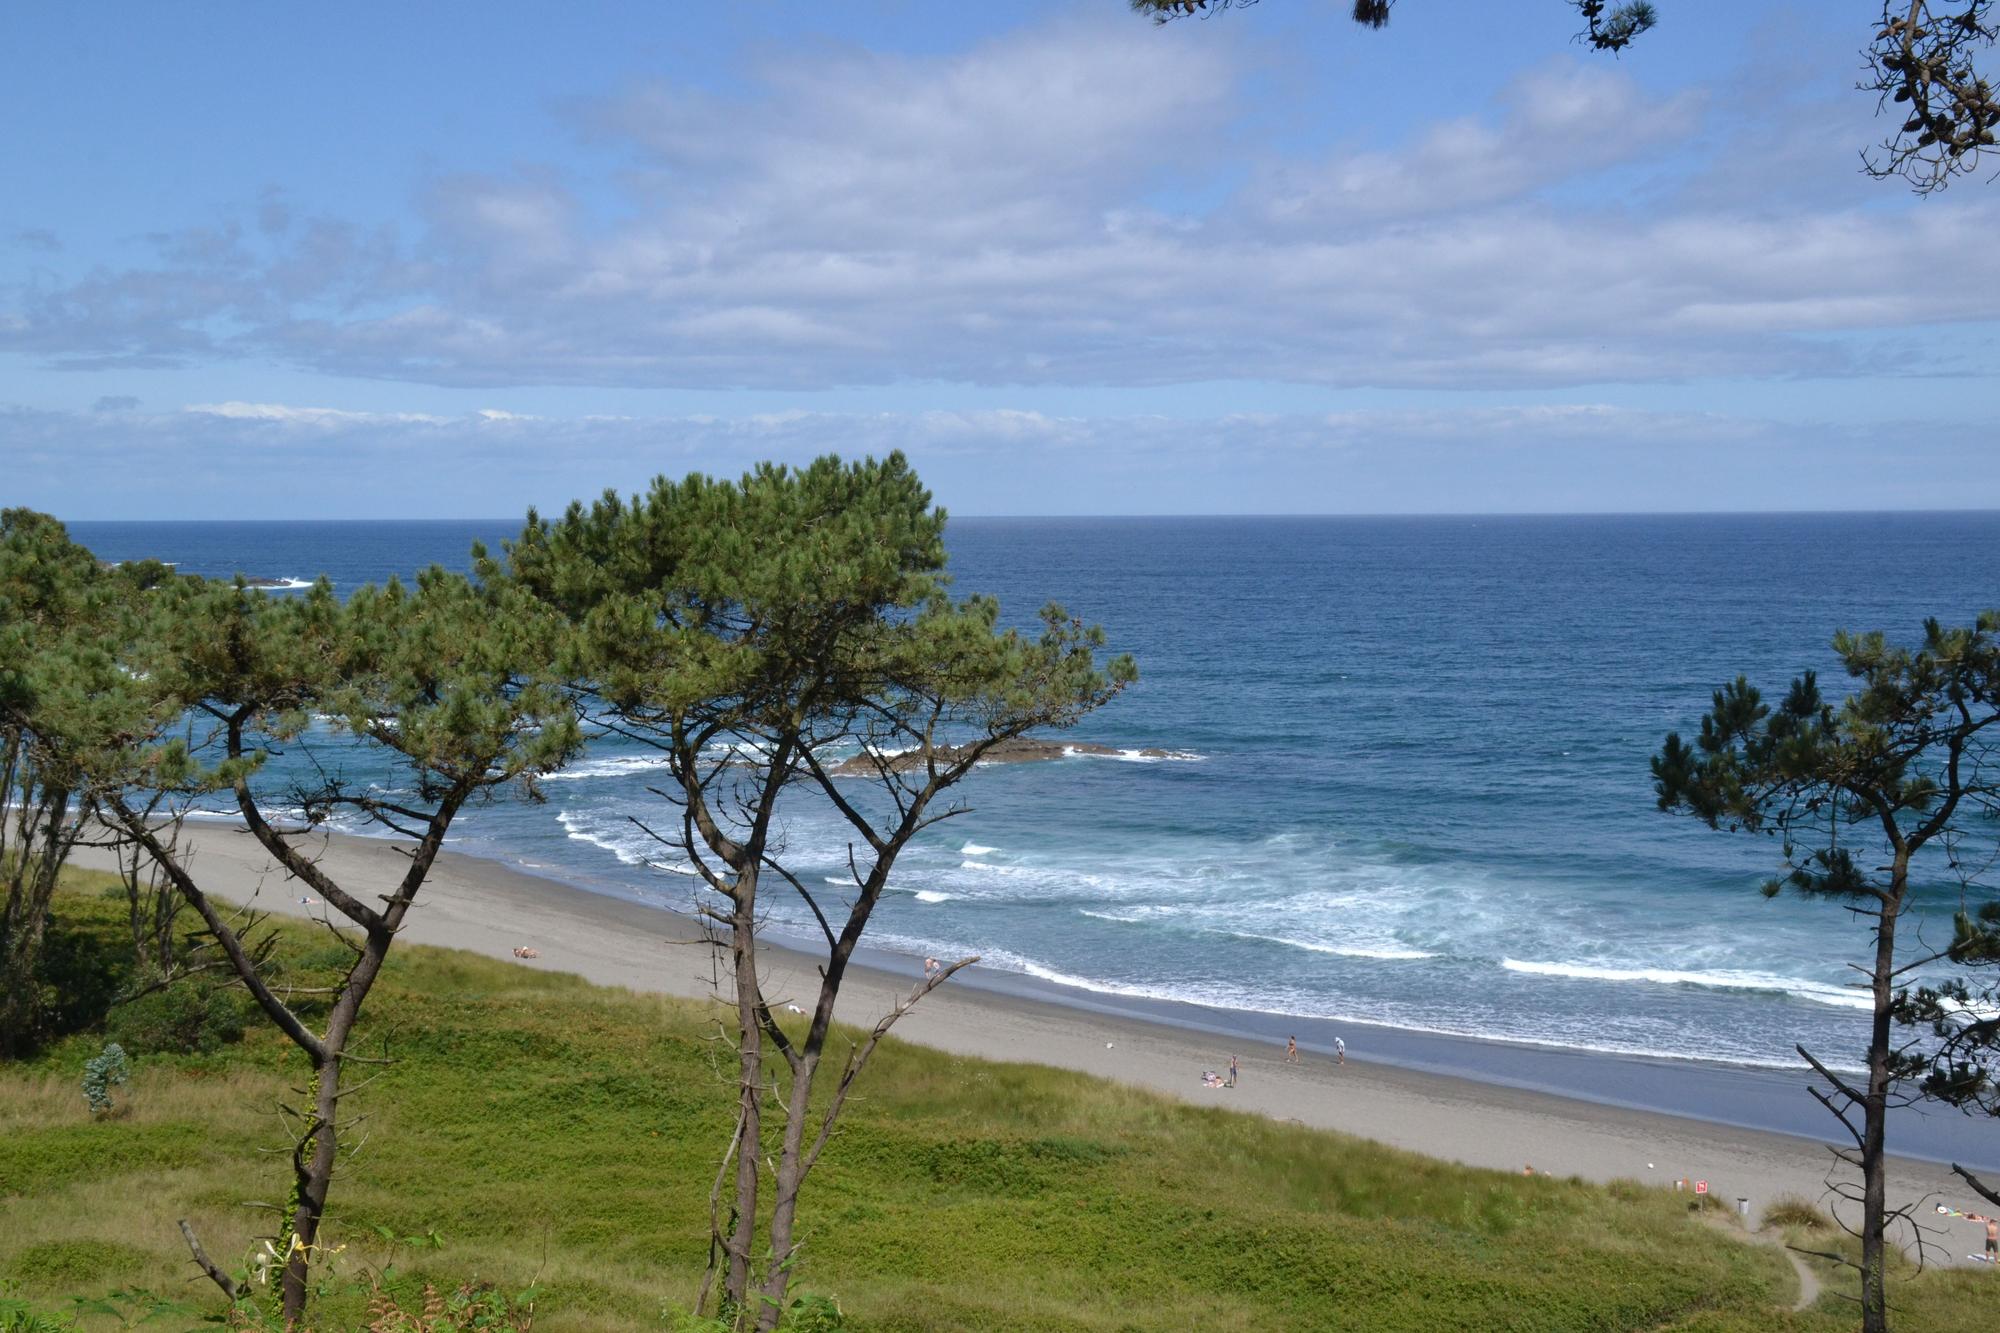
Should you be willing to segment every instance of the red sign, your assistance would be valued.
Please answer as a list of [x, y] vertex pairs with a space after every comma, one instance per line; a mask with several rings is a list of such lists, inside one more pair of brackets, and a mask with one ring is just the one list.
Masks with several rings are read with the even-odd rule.
[[1708, 1182], [1705, 1180], [1698, 1180], [1695, 1184], [1695, 1192], [1699, 1195], [1705, 1195], [1709, 1190]]

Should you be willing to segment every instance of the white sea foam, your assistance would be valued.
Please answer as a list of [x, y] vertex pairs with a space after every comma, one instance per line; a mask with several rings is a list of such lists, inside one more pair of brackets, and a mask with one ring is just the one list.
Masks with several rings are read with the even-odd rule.
[[606, 836], [606, 831], [585, 825], [581, 818], [572, 811], [565, 810], [557, 812], [557, 821], [564, 829], [569, 839], [586, 843], [611, 853], [621, 862], [628, 865], [644, 865], [645, 859], [627, 839]]
[[[1407, 1010], [1369, 1014], [1330, 1011], [1308, 995], [1277, 996], [1255, 993], [1227, 983], [1162, 985], [1111, 981], [1070, 973], [1007, 949], [968, 944], [963, 940], [932, 940], [884, 933], [875, 938], [879, 946], [918, 957], [977, 952], [986, 967], [1030, 976], [1062, 987], [1099, 994], [1273, 1015], [1283, 1017], [1389, 1027], [1426, 1034], [1485, 1042], [1497, 1041], [1548, 1049], [1658, 1059], [1684, 1060], [1694, 1058], [1707, 1062], [1750, 1068], [1791, 1070], [1799, 1067], [1795, 1060], [1766, 1058], [1745, 1053], [1706, 1050], [1698, 1053], [1633, 1041], [1570, 1038], [1473, 1027], [1449, 1027], [1426, 1022]], [[1832, 1063], [1828, 1066], [1842, 1072], [1860, 1072], [1851, 1065]]]
[[[326, 831], [353, 834], [359, 836], [370, 835], [377, 826], [369, 820], [342, 812], [322, 818], [319, 827]], [[260, 811], [267, 822], [285, 832], [293, 832], [307, 827], [305, 810], [298, 807], [265, 807]], [[240, 810], [230, 807], [198, 808], [186, 810], [186, 817], [192, 820], [241, 824], [243, 818]]]
[[[1394, 943], [1327, 943], [1295, 939], [1283, 936], [1213, 927], [1196, 926], [1201, 933], [1226, 936], [1238, 939], [1262, 941], [1310, 952], [1347, 957], [1388, 961], [1416, 961], [1435, 957], [1435, 953], [1405, 947]], [[1139, 905], [1122, 911], [1078, 910], [1083, 916], [1123, 924], [1141, 924], [1162, 918], [1186, 916], [1183, 909], [1169, 905]]]
[[1596, 965], [1523, 961], [1504, 957], [1502, 968], [1520, 973], [1597, 981], [1632, 982], [1782, 993], [1821, 1004], [1860, 1009], [1872, 1009], [1872, 997], [1854, 989], [1769, 974], [1729, 970], [1705, 972], [1652, 968], [1621, 968]]
[[1138, 748], [1119, 749], [1110, 753], [1083, 751], [1071, 746], [1065, 746], [1066, 757], [1100, 759], [1111, 761], [1149, 764], [1165, 762], [1195, 762], [1204, 760], [1206, 756], [1191, 751], [1171, 750], [1149, 754]]
[[582, 842], [608, 852], [624, 865], [653, 869], [684, 876], [694, 876], [700, 873], [686, 862], [662, 859], [666, 847], [642, 831], [628, 824], [607, 827], [578, 812], [564, 810], [557, 813], [557, 819], [569, 839]]
[[1142, 904], [1121, 907], [1118, 911], [1093, 910], [1082, 908], [1077, 909], [1084, 915], [1124, 923], [1138, 924], [1165, 919], [1183, 918], [1189, 915], [1189, 909], [1169, 904]]
[[770, 750], [751, 742], [711, 742], [699, 751], [699, 758], [710, 763], [727, 763], [740, 761], [759, 762], [770, 758]]
[[975, 857], [995, 854], [999, 849], [995, 847], [987, 846], [968, 841], [959, 849], [962, 856]]
[[[1060, 866], [1044, 865], [1011, 865], [965, 858], [954, 867], [962, 877], [957, 882], [968, 886], [975, 885], [985, 894], [996, 892], [998, 883], [1005, 880], [1010, 886], [1006, 894], [1009, 900], [1023, 902], [1039, 899], [1065, 900], [1080, 897], [1093, 902], [1107, 898], [1118, 899], [1138, 889], [1129, 877], [1098, 875]], [[937, 872], [951, 882], [952, 870], [940, 868]]]
[[960, 896], [946, 892], [934, 890], [917, 890], [914, 895], [917, 901], [925, 903], [936, 903], [950, 900]]
[[1973, 1002], [1961, 1002], [1941, 995], [1939, 1003], [1949, 1017], [1962, 1022], [1989, 1022], [2000, 1018], [2000, 1008]]
[[1168, 1001], [1221, 1004], [1232, 1004], [1230, 1000], [1218, 998], [1205, 999], [1190, 991], [1177, 991], [1158, 986], [1125, 984], [1084, 977], [1066, 973], [1035, 960], [1003, 949], [982, 950], [982, 962], [1002, 969], [1026, 974], [1058, 985], [1105, 994]]
[[[1273, 1007], [1268, 1003], [1250, 1003], [1241, 995], [1203, 987], [1174, 988], [1117, 983], [1073, 975], [1004, 950], [988, 949], [982, 954], [982, 962], [1002, 969], [1024, 973], [1058, 985], [1103, 994], [1271, 1014], [1286, 1017], [1362, 1023], [1373, 1023], [1433, 1035], [1492, 1041], [1499, 1034], [1489, 1031], [1451, 1028], [1412, 1022], [1403, 1017], [1371, 1017], [1312, 1010], [1309, 1006]], [[1510, 1033], [1500, 1040], [1542, 1048], [1650, 1058], [1689, 1059], [1691, 1052], [1652, 1047], [1636, 1043], [1570, 1041]], [[1699, 1058], [1711, 1062], [1751, 1068], [1794, 1069], [1797, 1062], [1741, 1056], [1704, 1054]], [[1831, 1068], [1855, 1073], [1852, 1066], [1833, 1064]]]
[[666, 769], [670, 762], [662, 755], [627, 755], [588, 760], [544, 776], [541, 780], [545, 782], [572, 781], [624, 777], [636, 774]]
[[1412, 961], [1436, 957], [1434, 953], [1393, 944], [1334, 944], [1302, 940], [1273, 935], [1231, 931], [1227, 933], [1239, 938], [1261, 940], [1315, 953], [1390, 961]]

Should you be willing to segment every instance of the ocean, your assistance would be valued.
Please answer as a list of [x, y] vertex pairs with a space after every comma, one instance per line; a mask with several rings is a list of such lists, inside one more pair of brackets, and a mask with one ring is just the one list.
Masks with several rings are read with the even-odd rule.
[[[888, 954], [982, 955], [980, 970], [1083, 1005], [1151, 1007], [1323, 1042], [1366, 1025], [1545, 1049], [1788, 1070], [1801, 1042], [1835, 1066], [1855, 1067], [1865, 1042], [1867, 997], [1855, 987], [1866, 931], [1841, 907], [1756, 892], [1778, 866], [1776, 844], [1656, 812], [1647, 761], [1669, 729], [1694, 729], [1714, 687], [1742, 672], [1774, 694], [1804, 667], [1844, 688], [1829, 642], [1836, 628], [1879, 629], [1908, 642], [1929, 615], [1960, 623], [2000, 599], [2000, 513], [1632, 517], [953, 519], [947, 536], [957, 591], [995, 594], [1014, 623], [1056, 599], [1138, 657], [1141, 682], [1074, 733], [1129, 753], [979, 769], [964, 786], [972, 811], [935, 829], [905, 855], [869, 938]], [[656, 759], [628, 743], [603, 743], [546, 786], [545, 804], [506, 800], [464, 815], [452, 846], [603, 891], [686, 909], [694, 882], [630, 821], [658, 810]], [[105, 559], [165, 558], [192, 572], [304, 579], [325, 573], [342, 589], [435, 562], [463, 569], [474, 538], [498, 544], [514, 522], [74, 523], [73, 534]], [[828, 812], [801, 805], [784, 833], [796, 865], [820, 883], [842, 874], [846, 838]], [[1917, 909], [1939, 928], [1959, 902], [1957, 888], [1927, 886]], [[803, 934], [804, 908], [774, 896], [773, 927]]]

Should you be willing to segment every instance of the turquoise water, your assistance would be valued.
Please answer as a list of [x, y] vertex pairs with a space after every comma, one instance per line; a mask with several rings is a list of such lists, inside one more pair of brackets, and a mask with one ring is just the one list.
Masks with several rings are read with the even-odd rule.
[[[1079, 739], [1175, 751], [1171, 760], [1085, 758], [978, 770], [966, 788], [974, 808], [910, 850], [871, 936], [876, 946], [914, 954], [980, 952], [984, 968], [1021, 974], [1080, 1000], [1178, 1001], [1314, 1024], [1334, 1020], [1628, 1054], [1791, 1068], [1801, 1041], [1850, 1066], [1865, 1040], [1865, 998], [1850, 985], [1866, 937], [1839, 907], [1758, 896], [1776, 848], [1655, 813], [1646, 761], [1668, 729], [1693, 725], [1715, 685], [1741, 671], [1774, 688], [1805, 666], [1835, 672], [1827, 643], [1835, 627], [1880, 628], [1909, 639], [1927, 614], [1961, 621], [2000, 599], [2000, 514], [1354, 519], [954, 520], [948, 535], [959, 589], [994, 593], [1024, 623], [1045, 599], [1058, 598], [1140, 658], [1142, 683], [1077, 731]], [[628, 744], [604, 744], [549, 786], [546, 805], [506, 801], [465, 815], [455, 845], [608, 891], [687, 908], [694, 884], [628, 817], [653, 813], [654, 759]], [[514, 525], [501, 523], [75, 524], [75, 535], [111, 560], [156, 555], [191, 571], [301, 578], [324, 572], [344, 587], [435, 561], [463, 567], [471, 539], [499, 540]], [[802, 805], [785, 831], [796, 867], [819, 883], [842, 873], [845, 838], [827, 813]], [[804, 909], [775, 899], [775, 924], [796, 929]], [[1933, 917], [1958, 903], [1941, 889], [1922, 904]]]

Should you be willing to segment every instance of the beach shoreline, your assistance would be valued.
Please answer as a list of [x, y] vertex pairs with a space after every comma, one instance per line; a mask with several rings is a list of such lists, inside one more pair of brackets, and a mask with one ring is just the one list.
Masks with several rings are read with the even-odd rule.
[[[1798, 1196], [1826, 1205], [1831, 1136], [1780, 1132], [1640, 1103], [1659, 1087], [1686, 1082], [1708, 1097], [1738, 1095], [1757, 1080], [1697, 1062], [1623, 1059], [1584, 1051], [1552, 1055], [1604, 1083], [1595, 1096], [1558, 1094], [1538, 1085], [1536, 1068], [1511, 1079], [1504, 1067], [1537, 1059], [1526, 1047], [1491, 1042], [1493, 1078], [1422, 1067], [1401, 1030], [1347, 1023], [1348, 1061], [1338, 1066], [1303, 1022], [1269, 1015], [1205, 1014], [1190, 1020], [1138, 1006], [1047, 998], [1008, 974], [993, 973], [972, 984], [951, 983], [931, 994], [895, 1027], [895, 1037], [962, 1056], [1043, 1064], [1091, 1073], [1193, 1102], [1247, 1111], [1476, 1167], [1668, 1186], [1681, 1179], [1708, 1181], [1711, 1206], [1730, 1208], [1748, 1198], [1751, 1220], [1778, 1196]], [[724, 970], [692, 918], [660, 905], [582, 887], [505, 863], [447, 850], [441, 854], [405, 925], [408, 940], [513, 960], [516, 947], [533, 947], [539, 956], [518, 965], [581, 975], [590, 982], [699, 1000], [716, 996]], [[217, 897], [296, 919], [324, 914], [244, 830], [205, 821], [186, 830], [196, 876]], [[1891, 1200], [1919, 1202], [1919, 1216], [1956, 1263], [1974, 1246], [1973, 1228], [1933, 1216], [1933, 1199], [1962, 1203], [1967, 1190], [1940, 1161], [1898, 1155], [1889, 1162]], [[310, 850], [343, 884], [389, 886], [401, 873], [406, 842], [330, 833], [306, 840]], [[849, 975], [838, 1017], [870, 1026], [919, 980], [917, 964], [872, 952]], [[810, 1002], [817, 987], [812, 958], [779, 944], [763, 946], [766, 992], [774, 1004]], [[1772, 1073], [1767, 1095], [1797, 1099], [1801, 1127], [1824, 1117], [1794, 1077]], [[1201, 1071], [1226, 1068], [1233, 1054], [1241, 1059], [1243, 1076], [1233, 1090], [1204, 1088]], [[1284, 1061], [1287, 1028], [1301, 1033], [1301, 1063]], [[79, 850], [77, 865], [112, 869], [104, 851]], [[1984, 1157], [1959, 1158], [1974, 1168], [1993, 1167], [2000, 1143]], [[1637, 1097], [1620, 1097], [1611, 1082], [1638, 1080]], [[1402, 1059], [1371, 1058], [1372, 1048], [1385, 1042]]]

